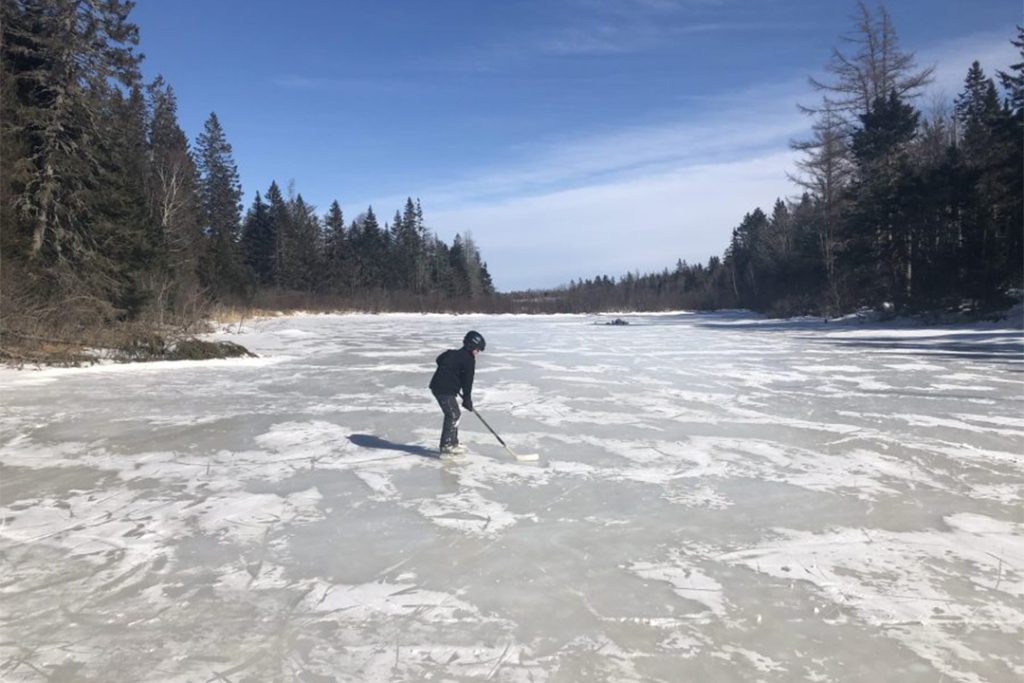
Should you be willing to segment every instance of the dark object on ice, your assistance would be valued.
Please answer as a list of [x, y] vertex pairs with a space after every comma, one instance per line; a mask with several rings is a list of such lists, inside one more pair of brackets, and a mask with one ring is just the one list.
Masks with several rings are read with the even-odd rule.
[[621, 326], [628, 325], [630, 323], [620, 318], [616, 318], [615, 320], [604, 323], [606, 325]]
[[115, 360], [123, 362], [138, 361], [179, 360], [202, 360], [239, 357], [256, 357], [256, 355], [237, 343], [226, 341], [206, 341], [195, 338], [168, 340], [159, 334], [135, 336], [118, 344], [111, 352], [111, 357]]
[[233, 342], [226, 341], [212, 342], [196, 339], [188, 339], [177, 342], [166, 354], [167, 360], [204, 360], [218, 358], [247, 357], [256, 357], [256, 355], [240, 345]]

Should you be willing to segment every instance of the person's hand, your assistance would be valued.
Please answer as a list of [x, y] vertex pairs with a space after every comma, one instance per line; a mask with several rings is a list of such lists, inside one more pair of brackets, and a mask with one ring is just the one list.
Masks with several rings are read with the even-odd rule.
[[468, 411], [471, 412], [474, 410], [472, 401], [464, 399], [462, 403], [463, 408]]

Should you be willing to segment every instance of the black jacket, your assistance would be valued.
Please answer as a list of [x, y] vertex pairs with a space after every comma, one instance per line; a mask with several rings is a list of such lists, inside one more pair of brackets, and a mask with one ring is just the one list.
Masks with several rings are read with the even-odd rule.
[[428, 386], [435, 395], [457, 395], [461, 389], [464, 402], [472, 403], [471, 395], [475, 371], [475, 358], [471, 350], [464, 347], [460, 349], [450, 349], [440, 354], [436, 360], [437, 368]]

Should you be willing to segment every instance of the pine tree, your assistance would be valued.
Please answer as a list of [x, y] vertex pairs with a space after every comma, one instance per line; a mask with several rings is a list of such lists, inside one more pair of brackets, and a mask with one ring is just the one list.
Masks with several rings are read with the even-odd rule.
[[107, 104], [100, 112], [107, 135], [97, 141], [96, 149], [102, 190], [95, 193], [96, 204], [95, 221], [92, 227], [92, 239], [111, 264], [110, 275], [116, 283], [112, 300], [120, 318], [129, 319], [139, 317], [152, 296], [150, 275], [159, 267], [158, 256], [160, 237], [158, 227], [151, 219], [146, 181], [149, 159], [147, 132], [147, 107], [140, 86], [134, 85], [125, 99], [114, 89], [102, 97]]
[[6, 282], [14, 285], [4, 295], [18, 297], [22, 309], [36, 307], [29, 317], [53, 327], [104, 324], [114, 317], [136, 314], [139, 306], [137, 270], [118, 262], [121, 253], [133, 253], [141, 229], [120, 224], [130, 186], [115, 166], [129, 156], [129, 146], [107, 138], [109, 125], [127, 128], [128, 106], [123, 99], [139, 82], [136, 27], [126, 19], [132, 3], [115, 0], [97, 0], [89, 3], [34, 0], [6, 0], [0, 4], [0, 128], [3, 147], [3, 179], [0, 183], [0, 238], [4, 246]]
[[1023, 142], [1013, 121], [1011, 111], [1000, 104], [994, 81], [986, 77], [979, 63], [975, 60], [968, 72], [963, 90], [956, 100], [956, 114], [961, 133], [960, 150], [963, 158], [965, 191], [970, 198], [965, 211], [965, 219], [962, 230], [962, 277], [965, 289], [980, 305], [1001, 304], [1002, 293], [1009, 287], [1014, 286], [1021, 256], [1019, 249], [1021, 187], [1020, 150]]
[[991, 162], [988, 158], [993, 141], [996, 126], [1003, 113], [999, 101], [994, 82], [986, 77], [978, 61], [974, 61], [967, 74], [963, 92], [957, 97], [955, 108], [957, 119], [960, 125], [961, 149], [967, 163], [977, 166], [984, 166]]
[[1017, 40], [1011, 40], [1011, 44], [1018, 48], [1022, 60], [1010, 66], [1010, 71], [1006, 72], [1002, 71], [997, 72], [1007, 97], [1007, 106], [1019, 124], [1024, 124], [1024, 26], [1017, 25]]
[[291, 289], [308, 292], [314, 291], [319, 283], [321, 266], [322, 240], [321, 228], [313, 207], [305, 202], [299, 193], [289, 204], [290, 222], [292, 227], [293, 251], [294, 260], [292, 269], [288, 278]]
[[456, 234], [451, 247], [448, 251], [450, 276], [447, 285], [447, 296], [452, 299], [468, 297], [472, 294], [470, 279], [467, 270], [466, 252], [463, 239], [460, 234]]
[[916, 134], [919, 114], [892, 90], [888, 96], [876, 99], [871, 109], [860, 117], [863, 127], [853, 134], [851, 147], [858, 165], [858, 177], [853, 189], [855, 204], [847, 224], [848, 233], [844, 245], [846, 264], [856, 272], [856, 291], [860, 292], [862, 303], [875, 305], [888, 301], [904, 307], [912, 296], [912, 264], [916, 242], [902, 197], [910, 171], [910, 145]]
[[428, 245], [428, 258], [430, 270], [430, 291], [435, 294], [447, 296], [452, 289], [452, 272], [450, 250], [448, 246], [435, 235], [431, 236]]
[[291, 218], [287, 203], [284, 198], [276, 181], [272, 181], [266, 193], [266, 201], [268, 205], [268, 212], [269, 230], [274, 237], [272, 280], [275, 287], [287, 289], [292, 268], [294, 248], [293, 244]]
[[1005, 114], [1000, 130], [1000, 139], [1006, 154], [999, 165], [1001, 182], [1004, 189], [1005, 204], [1002, 208], [1003, 223], [1006, 228], [1006, 251], [1009, 261], [1005, 279], [1008, 287], [1021, 288], [1024, 284], [1024, 226], [1024, 192], [1020, 192], [1024, 184], [1024, 27], [1018, 25], [1016, 40], [1010, 41], [1018, 50], [1019, 60], [1011, 66], [1009, 72], [997, 72], [1006, 95]]
[[726, 265], [730, 271], [731, 287], [739, 304], [756, 310], [761, 308], [759, 297], [759, 288], [762, 276], [767, 274], [766, 238], [769, 227], [769, 219], [759, 207], [753, 211], [745, 215], [739, 226], [733, 230], [732, 239], [726, 254]]
[[151, 112], [148, 135], [150, 162], [147, 173], [148, 203], [159, 236], [161, 268], [154, 284], [157, 311], [176, 311], [182, 316], [186, 308], [194, 308], [200, 295], [199, 264], [204, 243], [200, 221], [200, 205], [198, 173], [189, 147], [188, 140], [177, 120], [177, 101], [172, 88], [158, 77], [148, 88]]
[[204, 130], [197, 139], [197, 151], [204, 234], [208, 238], [203, 271], [205, 283], [217, 297], [238, 296], [244, 294], [247, 282], [241, 264], [241, 257], [238, 246], [240, 229], [242, 193], [237, 168], [233, 159], [231, 147], [215, 113], [211, 113], [204, 125]]
[[325, 255], [324, 262], [326, 287], [329, 292], [336, 293], [350, 293], [352, 282], [350, 267], [350, 259], [349, 239], [345, 227], [343, 213], [336, 199], [331, 205], [327, 214], [323, 220], [325, 231]]
[[252, 271], [258, 285], [264, 287], [272, 286], [274, 279], [274, 258], [275, 236], [269, 214], [269, 208], [257, 190], [253, 203], [246, 216], [242, 230], [241, 243], [244, 262]]
[[34, 0], [6, 0], [2, 4], [2, 61], [11, 99], [4, 102], [4, 129], [26, 143], [20, 158], [4, 160], [12, 172], [12, 200], [29, 238], [23, 243], [30, 258], [43, 258], [48, 263], [67, 262], [79, 264], [95, 257], [96, 244], [89, 233], [90, 196], [98, 189], [97, 141], [104, 136], [102, 110], [106, 96], [115, 82], [128, 89], [138, 82], [137, 27], [126, 20], [133, 3], [120, 0], [98, 0], [89, 3]]
[[357, 287], [366, 290], [383, 290], [389, 287], [385, 279], [386, 265], [389, 256], [387, 240], [384, 232], [380, 227], [371, 205], [367, 211], [355, 220], [351, 230], [353, 255], [357, 266]]
[[427, 238], [423, 222], [422, 210], [418, 199], [415, 203], [408, 197], [400, 217], [396, 211], [395, 226], [395, 242], [396, 256], [403, 274], [402, 287], [421, 294], [428, 289], [429, 269], [427, 249]]

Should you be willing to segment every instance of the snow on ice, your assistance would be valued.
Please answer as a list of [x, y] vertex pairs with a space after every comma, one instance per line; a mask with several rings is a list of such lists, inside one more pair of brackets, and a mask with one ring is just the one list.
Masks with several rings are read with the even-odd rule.
[[[608, 326], [594, 316], [297, 315], [228, 326], [216, 335], [250, 347], [260, 358], [0, 372], [0, 679], [7, 681], [682, 681], [1017, 681], [1024, 677], [1024, 337], [1019, 322], [963, 326], [767, 320], [740, 313], [628, 316], [629, 326]], [[475, 403], [512, 448], [542, 454], [539, 464], [515, 462], [471, 414], [461, 424], [470, 454], [452, 461], [435, 458], [441, 414], [426, 388], [436, 355], [472, 328], [485, 333], [489, 348], [478, 361]]]

